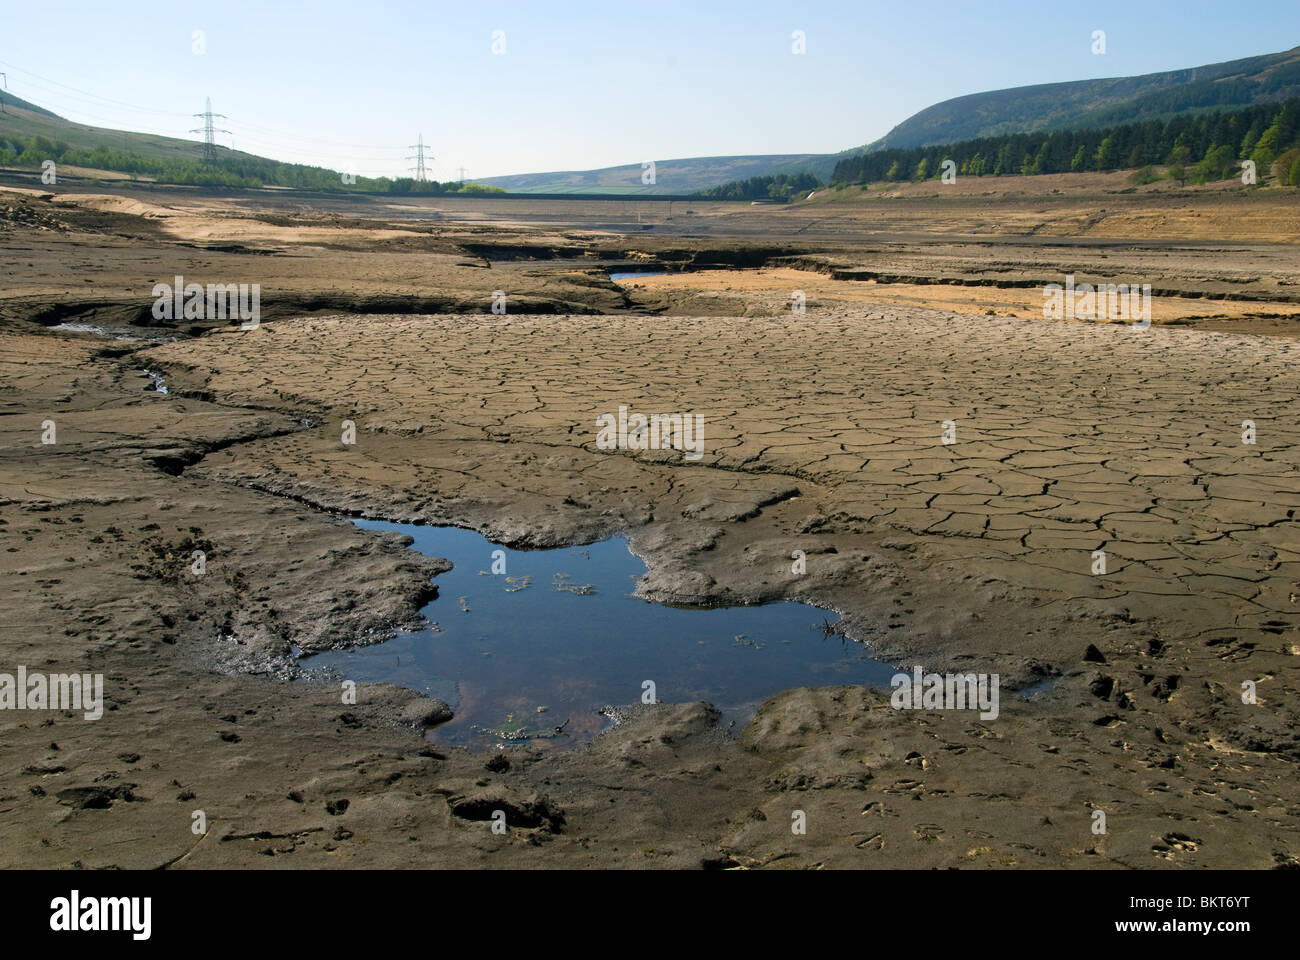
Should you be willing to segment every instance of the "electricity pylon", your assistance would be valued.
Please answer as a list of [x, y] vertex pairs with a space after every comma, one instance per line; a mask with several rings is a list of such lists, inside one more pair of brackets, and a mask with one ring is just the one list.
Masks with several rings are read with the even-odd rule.
[[[417, 154], [413, 156], [408, 156], [407, 159], [413, 159], [417, 161], [416, 167], [412, 168], [416, 173], [416, 179], [420, 181], [426, 181], [427, 179], [425, 156], [425, 146], [422, 139], [422, 134], [420, 134], [417, 145], [410, 145], [410, 149], [417, 149]], [[434, 159], [431, 154], [429, 160]]]
[[204, 118], [204, 127], [193, 129], [189, 132], [204, 133], [204, 146], [203, 161], [216, 163], [217, 158], [215, 132], [233, 133], [228, 130], [215, 128], [213, 122], [215, 117], [227, 118], [223, 114], [214, 114], [211, 109], [211, 101], [209, 96], [206, 100], [206, 107], [205, 112], [194, 116]]

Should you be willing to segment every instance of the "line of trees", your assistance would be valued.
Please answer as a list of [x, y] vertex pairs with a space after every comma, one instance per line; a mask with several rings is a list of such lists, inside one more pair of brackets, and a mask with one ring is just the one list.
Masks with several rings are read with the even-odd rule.
[[339, 172], [320, 167], [282, 162], [250, 156], [222, 156], [214, 163], [189, 158], [144, 156], [102, 145], [89, 149], [72, 149], [68, 143], [37, 135], [21, 141], [0, 137], [0, 164], [38, 167], [47, 159], [57, 164], [120, 172], [173, 184], [238, 187], [280, 186], [306, 190], [411, 195], [427, 195], [505, 193], [503, 189], [470, 183], [421, 181], [410, 178], [369, 178], [358, 176], [346, 184]]
[[1280, 184], [1300, 185], [1300, 98], [1282, 102], [1094, 129], [1069, 129], [981, 138], [953, 144], [910, 149], [888, 149], [846, 158], [836, 164], [831, 184], [839, 186], [885, 181], [917, 181], [941, 177], [944, 160], [952, 160], [961, 175], [1039, 174], [1143, 168], [1156, 164], [1169, 165], [1167, 175], [1180, 181], [1205, 182], [1240, 175], [1242, 160], [1253, 160], [1262, 179], [1276, 166]]
[[800, 193], [816, 189], [824, 185], [820, 179], [810, 173], [757, 176], [744, 180], [728, 182], [719, 186], [697, 192], [694, 196], [713, 199], [746, 199], [750, 200], [773, 199], [783, 200]]

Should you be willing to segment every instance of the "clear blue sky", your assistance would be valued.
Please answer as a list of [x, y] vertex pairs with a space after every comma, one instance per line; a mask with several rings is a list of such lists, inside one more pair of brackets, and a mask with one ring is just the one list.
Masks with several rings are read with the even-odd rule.
[[[1163, 71], [1273, 52], [1300, 45], [1299, 0], [1061, 3], [1056, 0], [963, 3], [773, 2], [769, 0], [456, 2], [397, 0], [334, 2], [107, 0], [7, 1], [0, 25], [0, 64], [10, 91], [80, 122], [187, 137], [207, 95], [232, 133], [219, 141], [251, 152], [371, 175], [403, 175], [418, 134], [431, 146], [434, 179], [453, 179], [460, 165], [474, 176], [589, 168], [683, 157], [759, 153], [833, 152], [868, 143], [917, 110], [952, 96], [1019, 85]], [[1091, 53], [1093, 30], [1107, 32], [1107, 54]], [[806, 32], [806, 55], [791, 53], [793, 30]], [[492, 31], [505, 30], [505, 55], [492, 54]], [[195, 30], [205, 31], [206, 54], [191, 52]]]

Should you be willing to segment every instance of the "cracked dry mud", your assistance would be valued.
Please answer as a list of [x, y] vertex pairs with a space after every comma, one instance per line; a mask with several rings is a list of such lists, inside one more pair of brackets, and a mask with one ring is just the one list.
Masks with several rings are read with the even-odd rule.
[[[789, 320], [619, 317], [496, 318], [467, 325], [462, 318], [321, 318], [147, 351], [178, 387], [252, 406], [309, 412], [321, 421], [314, 429], [225, 448], [207, 457], [193, 475], [241, 483], [338, 509], [405, 520], [468, 523], [511, 545], [556, 545], [626, 530], [653, 563], [641, 593], [656, 599], [757, 601], [789, 596], [823, 601], [878, 627], [868, 638], [885, 657], [924, 656], [928, 665], [960, 652], [983, 659], [1059, 654], [1066, 630], [1044, 628], [1042, 640], [970, 630], [990, 600], [1027, 613], [1134, 613], [1204, 635], [1225, 630], [1283, 630], [1300, 570], [1294, 516], [1300, 505], [1295, 342], [1268, 339], [900, 311], [844, 310]], [[704, 416], [705, 454], [693, 464], [674, 451], [597, 451], [595, 418], [622, 405], [643, 413], [692, 411]], [[862, 597], [903, 559], [962, 597], [880, 628], [883, 611]], [[786, 559], [795, 548], [815, 556], [807, 577], [792, 576]], [[355, 448], [338, 442], [343, 419], [358, 423]], [[1091, 574], [1096, 550], [1106, 552], [1106, 575]], [[1255, 423], [1255, 444], [1242, 443], [1243, 422]], [[956, 443], [942, 443], [943, 422], [954, 423]]]
[[[1300, 850], [1296, 700], [1300, 582], [1296, 340], [974, 316], [878, 304], [826, 303], [801, 316], [325, 316], [285, 320], [132, 353], [85, 338], [0, 330], [0, 619], [8, 662], [105, 674], [106, 714], [93, 723], [67, 713], [0, 714], [0, 862], [7, 866], [256, 866], [1297, 867]], [[587, 747], [562, 755], [527, 748], [495, 758], [427, 744], [408, 722], [431, 708], [401, 688], [363, 684], [352, 706], [330, 685], [288, 683], [292, 644], [308, 650], [379, 640], [414, 622], [446, 565], [404, 549], [402, 537], [361, 532], [335, 513], [467, 525], [510, 545], [578, 544], [623, 531], [650, 568], [638, 591], [651, 599], [736, 602], [796, 598], [842, 611], [850, 636], [902, 667], [998, 671], [1004, 682], [1000, 716], [891, 710], [887, 693], [846, 686], [781, 692], [733, 739], [708, 705], [670, 702], [639, 710]], [[705, 457], [597, 450], [595, 418], [624, 404], [638, 412], [704, 415]], [[164, 371], [171, 394], [146, 392], [145, 368]], [[510, 834], [492, 836], [484, 811], [506, 810]], [[207, 551], [208, 574], [188, 576], [189, 550]], [[790, 575], [791, 551], [807, 552], [807, 575]], [[44, 419], [57, 421], [58, 444], [39, 444]], [[792, 811], [806, 812], [808, 835], [791, 835]], [[357, 423], [356, 445], [339, 443], [344, 418]], [[1006, 688], [1055, 681], [1027, 699]], [[1241, 702], [1244, 680], [1258, 683], [1258, 704]], [[1092, 575], [1093, 550], [1106, 551], [1107, 574]], [[191, 834], [193, 811], [204, 810], [209, 833]], [[1108, 833], [1094, 836], [1092, 811], [1106, 812]], [[956, 444], [941, 443], [942, 421], [955, 422]], [[1242, 444], [1242, 421], [1255, 422], [1257, 443]]]
[[[501, 780], [442, 780], [455, 819], [493, 789], [522, 810], [544, 792], [568, 821], [552, 838], [542, 862], [573, 862], [602, 841], [614, 861], [677, 864], [684, 855], [719, 864], [1198, 864], [1270, 866], [1294, 859], [1295, 653], [1297, 401], [1293, 342], [1234, 336], [956, 316], [926, 311], [843, 310], [793, 320], [662, 318], [313, 318], [148, 351], [179, 392], [197, 391], [233, 406], [316, 417], [318, 427], [221, 447], [185, 472], [182, 482], [232, 485], [338, 510], [396, 519], [469, 524], [508, 544], [553, 546], [626, 531], [651, 568], [639, 591], [653, 599], [750, 601], [797, 597], [844, 611], [853, 635], [896, 664], [999, 671], [1007, 684], [1059, 676], [1053, 692], [1020, 702], [1007, 695], [999, 720], [894, 712], [883, 695], [853, 688], [790, 691], [772, 699], [735, 744], [718, 734], [705, 707], [666, 706], [573, 757], [522, 758]], [[643, 412], [700, 411], [705, 417], [706, 457], [694, 465], [673, 454], [595, 450], [595, 417], [623, 403]], [[631, 829], [601, 805], [642, 793]], [[817, 836], [789, 836], [791, 810], [806, 810]], [[791, 550], [808, 552], [808, 576], [789, 575]], [[1241, 704], [1241, 680], [1258, 681], [1260, 704]], [[356, 446], [339, 444], [341, 419], [357, 421]], [[1109, 834], [1091, 835], [1091, 810], [1108, 812]], [[1256, 422], [1257, 444], [1241, 443], [1242, 420]], [[1107, 575], [1090, 573], [1096, 549], [1107, 552]], [[941, 421], [956, 422], [957, 443], [941, 443]]]

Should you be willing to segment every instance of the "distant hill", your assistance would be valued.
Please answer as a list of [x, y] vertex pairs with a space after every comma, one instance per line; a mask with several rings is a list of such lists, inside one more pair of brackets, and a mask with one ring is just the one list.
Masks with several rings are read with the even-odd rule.
[[[167, 160], [197, 160], [202, 156], [203, 144], [195, 141], [78, 124], [61, 117], [50, 111], [15, 96], [7, 91], [0, 90], [0, 102], [5, 106], [0, 115], [0, 136], [12, 140], [25, 140], [33, 136], [42, 136], [56, 142], [62, 141], [75, 150], [91, 150], [102, 146], [144, 157]], [[221, 147], [222, 157], [253, 159], [254, 155]]]
[[475, 185], [357, 176], [346, 180], [339, 171], [311, 165], [283, 162], [217, 145], [215, 163], [204, 160], [204, 145], [197, 141], [77, 124], [5, 91], [0, 91], [0, 163], [32, 168], [46, 160], [56, 160], [61, 167], [121, 172], [163, 183], [245, 188], [269, 186], [332, 192], [430, 196], [457, 193], [500, 192]]
[[[1300, 185], [1300, 97], [1288, 100], [1209, 111], [1185, 111], [1167, 120], [1145, 120], [1104, 127], [1057, 128], [1029, 133], [1013, 133], [950, 144], [868, 151], [840, 160], [832, 176], [832, 185], [862, 185], [884, 181], [917, 181], [942, 177], [945, 164], [952, 163], [949, 172], [970, 176], [1014, 174], [1027, 175], [1136, 169], [1133, 185], [1148, 184], [1162, 178], [1199, 184], [1241, 176], [1244, 159], [1255, 163], [1258, 184], [1276, 175], [1278, 185]], [[1157, 163], [1167, 168], [1157, 173]]]
[[828, 180], [837, 158], [828, 154], [797, 154], [793, 155], [754, 155], [663, 160], [655, 162], [655, 185], [642, 184], [643, 167], [640, 163], [591, 170], [515, 175], [479, 179], [480, 183], [503, 188], [513, 193], [601, 193], [634, 195], [689, 194], [725, 183], [767, 175], [813, 173], [823, 180]]
[[62, 121], [61, 117], [46, 109], [17, 97], [7, 91], [0, 90], [0, 104], [4, 105], [6, 110], [15, 108], [26, 113], [47, 117]]
[[1077, 81], [1012, 88], [957, 97], [926, 108], [894, 127], [889, 133], [862, 150], [907, 149], [1054, 128], [1102, 127], [1144, 120], [1164, 119], [1192, 110], [1252, 105], [1300, 96], [1300, 46], [1284, 52], [1211, 65], [1134, 77]]
[[1078, 81], [1013, 88], [959, 97], [928, 107], [896, 126], [886, 136], [869, 145], [832, 154], [731, 156], [671, 160], [657, 163], [655, 186], [642, 185], [640, 163], [599, 169], [496, 177], [481, 181], [513, 192], [554, 193], [620, 193], [624, 194], [689, 193], [762, 176], [811, 173], [828, 182], [838, 160], [864, 152], [891, 148], [906, 149], [1049, 129], [1113, 126], [1145, 120], [1163, 119], [1193, 111], [1279, 101], [1300, 95], [1300, 46], [1288, 51], [1223, 63], [1134, 77]]
[[[599, 170], [517, 175], [475, 180], [482, 184], [515, 192], [540, 193], [688, 194], [734, 180], [742, 180], [756, 176], [813, 172], [824, 180], [828, 179], [837, 159], [831, 154], [780, 155], [717, 157], [657, 161], [655, 185], [641, 184], [642, 168], [639, 163]], [[101, 146], [150, 159], [198, 161], [204, 151], [201, 142], [78, 124], [5, 91], [0, 91], [4, 112], [0, 112], [0, 138], [18, 142], [36, 135], [67, 144], [74, 150], [90, 150]], [[218, 146], [222, 162], [261, 161], [265, 158]]]
[[[1137, 77], [1079, 81], [1031, 86], [967, 95], [933, 105], [907, 119], [875, 143], [836, 154], [747, 155], [656, 160], [655, 184], [643, 184], [641, 163], [583, 171], [568, 171], [493, 177], [477, 182], [516, 193], [586, 193], [622, 195], [691, 194], [751, 178], [809, 174], [829, 182], [838, 161], [864, 152], [895, 148], [901, 150], [1044, 130], [1110, 127], [1221, 108], [1258, 105], [1300, 96], [1300, 46], [1281, 53]], [[155, 166], [194, 164], [203, 156], [201, 142], [77, 124], [4, 91], [0, 91], [0, 146], [39, 137], [68, 145], [71, 151], [115, 151], [155, 161]], [[279, 163], [219, 146], [220, 165], [236, 179], [305, 187], [323, 186], [339, 175], [321, 168]], [[382, 183], [358, 178], [358, 190], [387, 189]], [[106, 168], [148, 173], [141, 164], [123, 165]]]

